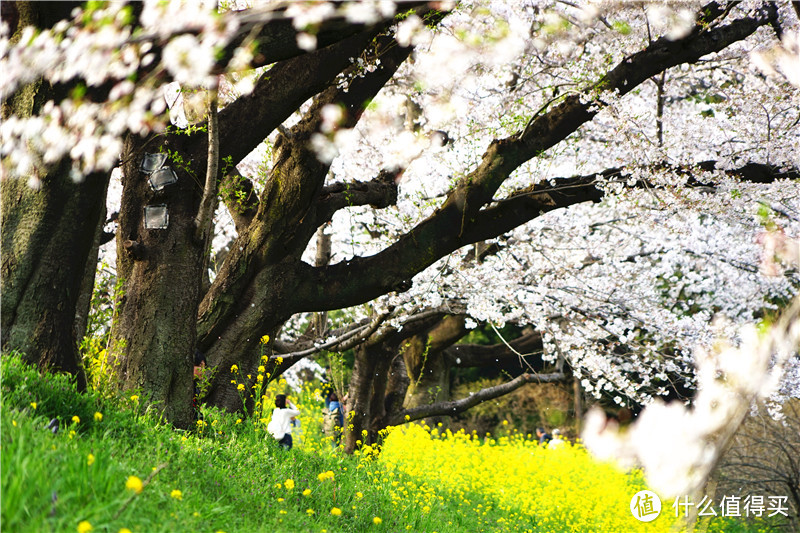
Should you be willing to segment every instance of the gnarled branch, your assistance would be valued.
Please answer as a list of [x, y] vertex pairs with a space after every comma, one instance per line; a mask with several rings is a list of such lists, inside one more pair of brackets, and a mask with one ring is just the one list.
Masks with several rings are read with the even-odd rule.
[[523, 374], [512, 380], [503, 384], [483, 389], [463, 399], [437, 403], [393, 413], [387, 420], [387, 425], [392, 426], [401, 424], [405, 422], [436, 416], [455, 415], [481, 403], [510, 393], [528, 383], [548, 383], [566, 381], [569, 376], [560, 372], [545, 374]]

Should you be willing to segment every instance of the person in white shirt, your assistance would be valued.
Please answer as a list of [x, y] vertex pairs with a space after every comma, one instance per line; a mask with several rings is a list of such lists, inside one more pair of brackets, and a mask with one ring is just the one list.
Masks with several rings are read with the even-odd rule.
[[561, 431], [558, 428], [553, 431], [552, 439], [549, 441], [548, 448], [556, 448], [563, 445], [565, 441], [562, 437]]
[[300, 414], [300, 412], [293, 403], [289, 401], [285, 395], [280, 394], [275, 397], [276, 408], [273, 410], [272, 417], [267, 429], [283, 448], [288, 450], [292, 448], [292, 438], [291, 433], [292, 423], [292, 419]]

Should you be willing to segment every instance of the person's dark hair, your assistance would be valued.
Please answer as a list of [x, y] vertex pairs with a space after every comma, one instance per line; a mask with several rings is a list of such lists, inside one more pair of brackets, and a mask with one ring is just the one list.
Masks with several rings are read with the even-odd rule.
[[276, 407], [281, 408], [285, 408], [286, 406], [286, 395], [282, 394], [280, 394], [275, 397], [275, 403]]
[[540, 433], [544, 434], [545, 433], [546, 433], [544, 428], [542, 427], [537, 427], [536, 430], [537, 434]]
[[330, 397], [329, 396], [330, 401], [338, 401], [338, 394], [337, 396], [336, 392], [331, 392]]
[[196, 349], [194, 353], [194, 366], [199, 366], [203, 363], [207, 363], [206, 357], [205, 354]]

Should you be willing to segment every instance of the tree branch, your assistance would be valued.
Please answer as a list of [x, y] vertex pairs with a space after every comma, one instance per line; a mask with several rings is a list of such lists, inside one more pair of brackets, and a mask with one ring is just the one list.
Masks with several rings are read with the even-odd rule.
[[276, 356], [282, 357], [288, 363], [293, 363], [308, 356], [321, 351], [334, 351], [338, 352], [345, 351], [363, 342], [379, 328], [382, 323], [392, 315], [393, 309], [377, 316], [370, 322], [351, 329], [339, 337], [322, 344], [314, 345], [306, 349], [283, 354], [276, 354]]
[[542, 340], [540, 332], [532, 332], [511, 341], [507, 345], [503, 343], [492, 345], [461, 344], [451, 346], [444, 351], [445, 356], [456, 366], [463, 367], [479, 367], [495, 365], [500, 360], [516, 360], [523, 356], [542, 353]]
[[208, 121], [207, 125], [208, 143], [207, 165], [204, 189], [199, 208], [194, 221], [195, 229], [195, 239], [199, 242], [205, 241], [211, 232], [211, 227], [216, 204], [217, 179], [219, 159], [219, 141], [217, 99], [217, 91], [214, 89], [208, 92]]
[[[631, 174], [617, 167], [593, 174], [554, 179], [518, 190], [491, 206], [478, 211], [464, 226], [460, 236], [445, 228], [438, 229], [442, 234], [437, 238], [426, 226], [444, 226], [443, 219], [435, 220], [444, 215], [442, 209], [383, 251], [368, 258], [357, 257], [347, 262], [330, 266], [324, 269], [309, 270], [304, 279], [320, 276], [325, 279], [326, 297], [333, 301], [339, 287], [337, 279], [344, 279], [363, 295], [366, 280], [373, 280], [383, 284], [382, 292], [407, 290], [411, 277], [439, 258], [431, 255], [437, 249], [450, 253], [467, 244], [497, 237], [547, 212], [588, 201], [599, 202], [606, 192], [598, 186], [598, 176], [605, 181], [619, 181], [627, 184]], [[753, 163], [749, 163], [739, 168], [723, 171], [728, 175], [753, 183], [768, 183], [783, 179], [800, 179], [800, 169]], [[715, 171], [716, 161], [705, 161], [689, 167], [669, 167], [675, 172], [686, 177], [687, 186], [713, 187], [712, 181], [704, 178], [698, 171]], [[650, 183], [638, 181], [631, 186], [638, 188], [654, 188]], [[414, 270], [424, 257], [431, 257], [430, 262], [418, 270]], [[347, 305], [355, 305], [362, 302], [348, 299]], [[357, 273], [358, 280], [349, 277], [351, 270]], [[450, 218], [451, 224], [462, 223], [457, 219]], [[377, 265], [372, 272], [369, 264]], [[654, 168], [666, 168], [665, 163]]]
[[277, 63], [260, 77], [251, 93], [240, 97], [220, 112], [220, 149], [223, 157], [231, 156], [234, 166], [254, 149], [304, 102], [330, 85], [336, 76], [350, 65], [350, 57], [357, 57], [375, 36], [375, 32], [362, 32], [323, 49]]
[[463, 399], [444, 402], [423, 406], [394, 413], [387, 420], [387, 426], [395, 426], [407, 422], [435, 416], [455, 415], [481, 403], [510, 393], [528, 383], [546, 383], [564, 381], [569, 378], [563, 373], [537, 374], [526, 373], [521, 375], [509, 382], [499, 385], [483, 389]]
[[[218, 65], [223, 66], [229, 63], [238, 47], [252, 45], [257, 51], [249, 68], [255, 68], [305, 54], [307, 50], [300, 48], [297, 43], [298, 35], [303, 31], [313, 34], [316, 40], [316, 49], [322, 49], [358, 33], [374, 31], [385, 27], [393, 22], [395, 13], [368, 24], [364, 22], [354, 22], [348, 19], [347, 15], [341, 13], [345, 3], [338, 4], [336, 12], [312, 27], [299, 30], [295, 27], [293, 19], [286, 16], [285, 12], [288, 5], [284, 3], [278, 7], [253, 8], [236, 12], [229, 12], [225, 17], [234, 19], [239, 25], [239, 35], [230, 42], [220, 54]], [[427, 2], [410, 2], [403, 5], [404, 8], [417, 8]]]
[[384, 208], [396, 204], [398, 188], [397, 184], [402, 170], [384, 170], [380, 171], [377, 177], [367, 182], [352, 182], [348, 183], [338, 182], [324, 187], [320, 196], [317, 206], [317, 214], [316, 225], [319, 226], [331, 219], [334, 213], [341, 209], [354, 206], [369, 205], [377, 209]]

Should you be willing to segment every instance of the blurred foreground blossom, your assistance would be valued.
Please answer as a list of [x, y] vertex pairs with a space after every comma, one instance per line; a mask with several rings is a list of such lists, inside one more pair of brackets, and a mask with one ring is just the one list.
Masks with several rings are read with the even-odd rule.
[[720, 343], [709, 351], [699, 351], [696, 357], [698, 391], [691, 406], [657, 401], [646, 407], [633, 425], [623, 432], [600, 411], [591, 411], [587, 417], [583, 437], [587, 448], [602, 458], [615, 458], [627, 466], [638, 465], [642, 467], [651, 486], [667, 498], [698, 492], [703, 487], [729, 442], [755, 402], [765, 400], [777, 389], [786, 364], [795, 356], [800, 345], [800, 296], [796, 298], [778, 321], [761, 333], [753, 325], [742, 329], [740, 346], [735, 347], [726, 343]]

